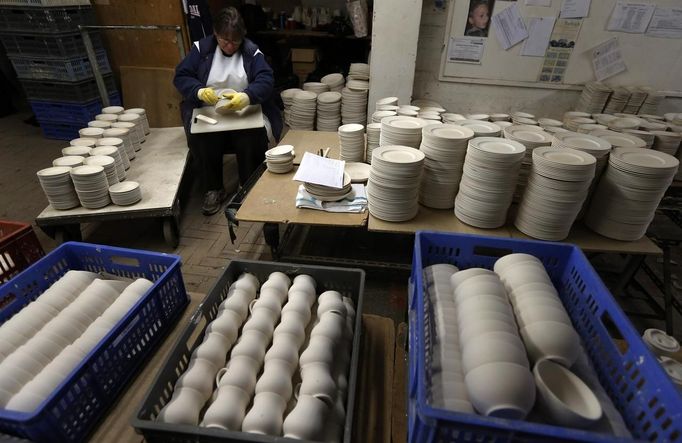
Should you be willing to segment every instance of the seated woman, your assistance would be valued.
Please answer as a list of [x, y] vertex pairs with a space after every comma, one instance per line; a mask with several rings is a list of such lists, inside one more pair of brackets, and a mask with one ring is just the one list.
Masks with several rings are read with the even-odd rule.
[[[205, 194], [202, 212], [206, 215], [212, 215], [219, 211], [227, 196], [223, 186], [222, 155], [228, 153], [237, 154], [239, 180], [242, 186], [263, 160], [269, 141], [274, 142], [280, 138], [282, 127], [281, 113], [274, 101], [274, 83], [273, 72], [256, 44], [245, 38], [246, 32], [243, 20], [235, 8], [229, 7], [220, 11], [213, 21], [214, 34], [194, 43], [190, 52], [176, 68], [174, 84], [183, 97], [181, 112], [190, 150], [197, 161], [201, 172]], [[220, 98], [229, 99], [228, 109], [238, 111], [251, 104], [261, 104], [266, 127], [261, 128], [194, 134], [190, 133], [192, 110], [202, 106], [214, 106]], [[224, 89], [231, 89], [238, 92], [219, 96]]]

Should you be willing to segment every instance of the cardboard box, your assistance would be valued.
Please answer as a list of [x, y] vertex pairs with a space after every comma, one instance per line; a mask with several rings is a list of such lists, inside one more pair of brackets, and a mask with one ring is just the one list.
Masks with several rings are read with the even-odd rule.
[[291, 48], [291, 58], [294, 63], [298, 62], [311, 63], [315, 63], [317, 59], [316, 49], [312, 48]]
[[316, 63], [312, 62], [313, 63], [303, 62], [292, 62], [292, 69], [294, 74], [299, 77], [300, 82], [305, 82], [308, 75], [316, 69]]

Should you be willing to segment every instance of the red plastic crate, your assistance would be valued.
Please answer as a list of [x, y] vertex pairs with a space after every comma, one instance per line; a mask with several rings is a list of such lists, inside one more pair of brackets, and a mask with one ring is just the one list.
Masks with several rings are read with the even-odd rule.
[[3, 284], [14, 276], [45, 255], [45, 253], [34, 232], [31, 225], [18, 222], [4, 221], [0, 220], [0, 284]]

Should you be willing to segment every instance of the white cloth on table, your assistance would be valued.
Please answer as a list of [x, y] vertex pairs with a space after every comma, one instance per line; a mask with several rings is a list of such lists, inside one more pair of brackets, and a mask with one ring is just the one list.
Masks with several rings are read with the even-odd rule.
[[300, 185], [296, 196], [296, 207], [320, 210], [328, 212], [343, 213], [341, 212], [354, 213], [361, 213], [367, 210], [367, 198], [364, 184], [352, 184], [352, 193], [347, 197], [339, 201], [324, 202], [314, 198], [306, 191], [303, 185]]

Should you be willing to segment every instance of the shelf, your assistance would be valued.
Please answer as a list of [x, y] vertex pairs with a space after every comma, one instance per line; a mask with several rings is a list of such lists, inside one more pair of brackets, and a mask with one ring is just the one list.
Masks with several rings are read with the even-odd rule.
[[258, 31], [254, 33], [255, 35], [268, 36], [295, 37], [320, 38], [342, 39], [357, 40], [369, 40], [369, 37], [364, 37], [358, 38], [353, 35], [338, 36], [338, 35], [320, 31], [304, 30], [271, 30], [267, 31]]

